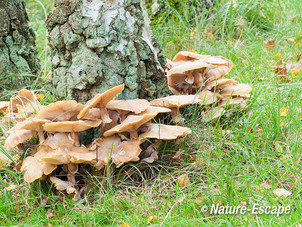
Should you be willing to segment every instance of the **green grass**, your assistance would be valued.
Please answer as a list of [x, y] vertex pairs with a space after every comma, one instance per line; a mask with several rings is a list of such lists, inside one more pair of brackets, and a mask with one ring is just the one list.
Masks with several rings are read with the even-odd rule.
[[[20, 173], [13, 171], [2, 172], [0, 179], [2, 186], [0, 194], [0, 225], [10, 226], [14, 225], [37, 226], [46, 225], [107, 226], [117, 226], [128, 223], [132, 226], [146, 226], [148, 217], [152, 215], [158, 218], [149, 225], [159, 226], [295, 226], [302, 223], [301, 147], [302, 139], [301, 115], [302, 97], [302, 74], [290, 75], [292, 82], [288, 83], [278, 79], [272, 67], [280, 60], [297, 62], [301, 57], [301, 47], [287, 39], [293, 37], [302, 42], [302, 29], [301, 18], [302, 6], [299, 0], [265, 1], [244, 1], [237, 1], [237, 6], [219, 2], [209, 11], [197, 12], [185, 4], [180, 9], [176, 9], [167, 1], [162, 1], [166, 8], [165, 12], [156, 16], [152, 23], [154, 35], [160, 43], [166, 56], [171, 59], [179, 50], [194, 50], [199, 53], [224, 56], [232, 60], [235, 66], [227, 77], [238, 78], [240, 82], [252, 84], [254, 97], [250, 102], [249, 111], [223, 117], [217, 121], [206, 124], [201, 123], [197, 108], [191, 107], [186, 115], [187, 126], [192, 128], [193, 133], [177, 146], [170, 143], [162, 145], [159, 161], [146, 167], [139, 164], [129, 164], [110, 175], [91, 175], [89, 191], [80, 202], [75, 202], [54, 194], [50, 186], [41, 181], [29, 185], [24, 182]], [[254, 215], [250, 213], [243, 215], [213, 215], [201, 212], [203, 205], [210, 206], [214, 203], [224, 205], [236, 205], [247, 204], [250, 208], [255, 202], [264, 205], [290, 205], [292, 210], [290, 215]], [[42, 69], [42, 76], [50, 74], [49, 51], [45, 44], [46, 33], [44, 19], [44, 11], [39, 1], [27, 0], [27, 6], [30, 17], [30, 26], [35, 30]], [[188, 174], [191, 184], [185, 188], [178, 188], [177, 177], [184, 173]], [[277, 196], [272, 193], [275, 188], [283, 188], [293, 193], [287, 198]], [[171, 157], [180, 149], [185, 150], [182, 162], [171, 161]], [[276, 40], [275, 49], [270, 51], [263, 44], [263, 40]], [[279, 116], [281, 107], [288, 107], [290, 111], [286, 117]], [[41, 1], [48, 13], [51, 8], [51, 1]], [[18, 186], [10, 192], [4, 188], [15, 182]], [[34, 89], [44, 92], [43, 84], [37, 84]], [[52, 98], [49, 94], [45, 102], [51, 102]], [[278, 52], [281, 56], [275, 57]], [[263, 184], [271, 186], [266, 188]]]

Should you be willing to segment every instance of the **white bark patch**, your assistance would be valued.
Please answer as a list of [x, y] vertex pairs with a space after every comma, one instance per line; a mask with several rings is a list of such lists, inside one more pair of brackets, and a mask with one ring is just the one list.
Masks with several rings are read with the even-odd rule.
[[124, 39], [121, 39], [119, 45], [117, 46], [115, 50], [118, 51], [119, 51], [124, 54], [124, 50], [123, 52], [125, 46], [126, 46], [128, 42]]
[[99, 11], [102, 6], [105, 5], [105, 1], [95, 0], [83, 0], [83, 2], [81, 6], [81, 8], [83, 16], [91, 18], [94, 22], [96, 22], [99, 16]]

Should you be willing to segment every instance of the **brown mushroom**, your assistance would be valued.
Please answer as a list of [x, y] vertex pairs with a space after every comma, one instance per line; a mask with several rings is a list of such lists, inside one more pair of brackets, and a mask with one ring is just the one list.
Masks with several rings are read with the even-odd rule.
[[[222, 86], [232, 84], [236, 84], [237, 82], [236, 80], [230, 79], [217, 79], [219, 80], [215, 80], [210, 82], [205, 85], [205, 88], [208, 90], [212, 90], [214, 88], [215, 91], [217, 91], [217, 88], [218, 90], [219, 86]], [[215, 88], [216, 86], [216, 89]]]
[[177, 53], [174, 57], [172, 61], [174, 62], [183, 61], [193, 61], [201, 59], [204, 59], [210, 57], [210, 55], [201, 55], [193, 52], [185, 51], [181, 51]]
[[228, 74], [230, 71], [232, 69], [227, 66], [221, 65], [223, 66], [220, 66], [212, 68], [209, 69], [204, 76], [204, 80], [207, 82], [209, 82], [220, 79], [221, 78]]
[[39, 147], [37, 152], [32, 156], [27, 157], [23, 162], [21, 169], [21, 171], [24, 171], [24, 180], [29, 183], [30, 183], [40, 178], [44, 175], [48, 175], [54, 171], [57, 167], [57, 165], [51, 164], [45, 162], [40, 158], [44, 157], [51, 152], [46, 146], [43, 146]]
[[74, 120], [78, 119], [76, 117], [81, 110], [83, 109], [83, 105], [73, 100], [69, 100], [71, 101], [59, 101], [48, 105], [43, 107], [39, 112], [37, 116], [38, 119], [46, 119], [54, 122], [67, 121]]
[[0, 113], [6, 113], [8, 109], [9, 105], [10, 102], [6, 101], [0, 101]]
[[123, 91], [125, 86], [124, 84], [117, 86], [110, 89], [103, 93], [98, 94], [93, 97], [95, 98], [93, 98], [87, 102], [83, 109], [82, 109], [78, 115], [78, 119], [82, 119], [93, 106], [97, 106], [100, 110], [101, 112], [101, 116], [104, 123], [105, 124], [109, 123], [112, 121], [109, 116], [107, 111], [106, 106], [110, 100], [114, 99], [116, 95]]
[[228, 107], [237, 106], [241, 109], [246, 108], [247, 105], [243, 98], [239, 98], [241, 97], [237, 98], [226, 98], [222, 99], [220, 103], [219, 102], [219, 107], [223, 107], [228, 106]]
[[0, 151], [0, 171], [1, 171], [4, 169], [2, 168], [8, 165], [12, 162], [10, 158], [5, 154]]
[[139, 115], [128, 115], [126, 119], [120, 124], [105, 132], [104, 131], [104, 136], [107, 137], [117, 133], [128, 132], [130, 133], [130, 139], [133, 140], [137, 138], [138, 136], [138, 131], [137, 131], [139, 127], [149, 121], [153, 118], [159, 113], [170, 112], [171, 110], [166, 108], [160, 107], [149, 106], [146, 111], [145, 111]]
[[140, 138], [146, 138], [162, 140], [173, 140], [183, 136], [187, 135], [191, 133], [191, 129], [190, 128], [172, 125], [157, 124], [151, 123], [149, 123], [145, 125], [142, 127], [147, 128], [146, 132], [140, 135]]
[[206, 122], [210, 121], [219, 117], [223, 115], [225, 111], [226, 110], [222, 107], [218, 107], [220, 106], [216, 107], [215, 107], [207, 111], [202, 113], [203, 116], [203, 120]]
[[252, 90], [252, 87], [250, 85], [246, 84], [236, 84], [234, 85], [229, 85], [225, 87], [225, 88], [221, 90], [220, 94], [224, 96], [228, 96], [233, 95], [231, 96], [240, 95], [244, 95], [248, 93]]
[[89, 151], [85, 146], [83, 146], [79, 147], [67, 144], [56, 149], [57, 150], [52, 150], [52, 152], [50, 152], [42, 157], [41, 160], [47, 163], [52, 164], [58, 165], [74, 163], [74, 164], [78, 164], [82, 163], [87, 164], [95, 164], [96, 154], [97, 153]]
[[26, 140], [30, 139], [36, 135], [36, 134], [34, 130], [27, 130], [21, 129], [26, 123], [26, 121], [22, 122], [20, 122], [15, 125], [14, 127], [7, 131], [8, 136], [9, 135], [5, 140], [4, 148], [8, 151], [11, 151], [13, 148], [22, 143]]
[[92, 142], [88, 147], [89, 150], [92, 151], [96, 152], [96, 162], [95, 167], [101, 169], [105, 167], [111, 159], [112, 154], [122, 142], [119, 136], [113, 135], [113, 136], [102, 138], [97, 139]]
[[40, 143], [42, 143], [45, 139], [43, 131], [43, 125], [50, 122], [50, 120], [42, 119], [30, 118], [32, 119], [28, 119], [23, 122], [24, 124], [20, 129], [26, 130], [30, 130], [37, 131], [38, 133]]
[[76, 189], [74, 184], [72, 182], [68, 181], [64, 181], [56, 177], [53, 177], [53, 176], [49, 178], [50, 180], [54, 185], [58, 191], [65, 191], [66, 189], [66, 193], [71, 195], [72, 200], [77, 201], [80, 199], [80, 192]]
[[98, 127], [102, 122], [102, 120], [98, 120], [92, 121], [87, 120], [81, 121], [83, 120], [79, 120], [77, 121], [67, 121], [55, 122], [47, 123], [43, 125], [44, 130], [50, 133], [61, 132], [79, 132], [87, 130], [94, 127]]
[[139, 157], [138, 157], [142, 150], [141, 151], [140, 144], [140, 139], [134, 139], [136, 140], [126, 141], [122, 142], [116, 149], [112, 154], [112, 161], [117, 165], [117, 169], [118, 168], [124, 164], [126, 162], [134, 161], [138, 161], [139, 159]]
[[128, 113], [132, 112], [135, 114], [139, 114], [147, 109], [150, 105], [150, 104], [147, 100], [143, 99], [133, 99], [131, 100], [111, 100], [106, 106], [107, 109], [114, 110], [118, 111], [120, 115], [121, 119], [121, 121], [124, 121]]

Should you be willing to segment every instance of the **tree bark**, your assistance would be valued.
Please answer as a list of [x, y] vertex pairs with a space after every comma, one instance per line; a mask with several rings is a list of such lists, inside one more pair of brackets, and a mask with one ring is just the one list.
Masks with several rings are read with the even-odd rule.
[[91, 98], [94, 94], [105, 91], [114, 86], [125, 83], [126, 88], [117, 98], [121, 99], [144, 98], [150, 99], [158, 96], [163, 93], [167, 92], [166, 79], [163, 71], [165, 59], [160, 53], [160, 47], [156, 40], [152, 37], [152, 32], [149, 26], [149, 21], [143, 0], [55, 0], [55, 10], [50, 13], [46, 22], [49, 34], [49, 44], [51, 48], [52, 58], [53, 76], [49, 88], [56, 96], [67, 99], [71, 98], [79, 101], [84, 102]]
[[[29, 80], [29, 77], [19, 76], [15, 77], [8, 77], [12, 74], [38, 74], [40, 68], [37, 56], [37, 50], [35, 50], [35, 35], [32, 29], [29, 28], [28, 23], [28, 16], [25, 10], [25, 4], [23, 0], [1, 0], [0, 3], [0, 85], [1, 83], [0, 90], [4, 88], [11, 88], [18, 89], [25, 86]], [[8, 78], [2, 79], [7, 76]]]

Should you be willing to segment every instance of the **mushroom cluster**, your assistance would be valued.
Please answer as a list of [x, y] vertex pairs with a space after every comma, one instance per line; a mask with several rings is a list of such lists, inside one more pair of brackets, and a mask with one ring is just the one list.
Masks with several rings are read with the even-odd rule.
[[[229, 60], [223, 57], [215, 57], [207, 55], [201, 55], [196, 53], [185, 51], [181, 51], [172, 60], [167, 60], [166, 74], [170, 91], [175, 95], [194, 95], [200, 99], [204, 99], [205, 104], [212, 104], [203, 110], [202, 114], [205, 121], [209, 121], [222, 115], [226, 109], [236, 106], [236, 108], [246, 108], [246, 99], [250, 97], [249, 93], [252, 89], [250, 85], [246, 84], [237, 84], [237, 80], [224, 78], [229, 73], [233, 66], [233, 63]], [[163, 99], [153, 101], [154, 103], [163, 102]], [[168, 97], [169, 101], [176, 98]]]
[[[40, 104], [33, 92], [23, 89], [8, 102], [0, 102], [0, 112], [3, 116], [2, 127], [6, 137], [4, 147], [8, 153], [13, 152], [17, 146], [21, 151], [24, 143], [29, 140], [30, 149], [25, 152], [30, 155], [23, 161], [21, 169], [24, 173], [25, 181], [31, 183], [38, 179], [47, 178], [57, 189], [73, 195], [73, 199], [78, 199], [81, 192], [74, 177], [81, 167], [88, 164], [98, 169], [103, 169], [107, 166], [113, 164], [118, 168], [127, 162], [145, 161], [150, 163], [158, 159], [158, 153], [156, 149], [162, 140], [173, 140], [187, 135], [192, 132], [190, 128], [174, 125], [164, 125], [162, 119], [156, 122], [159, 114], [171, 113], [174, 120], [177, 124], [183, 120], [179, 113], [181, 107], [189, 105], [203, 105], [202, 112], [205, 121], [218, 117], [230, 106], [242, 108], [246, 106], [245, 99], [249, 97], [251, 87], [246, 84], [237, 84], [236, 80], [223, 78], [233, 67], [232, 62], [223, 57], [214, 57], [183, 51], [177, 54], [172, 61], [168, 61], [166, 72], [169, 87], [174, 95], [149, 101], [143, 99], [121, 100], [115, 100], [115, 96], [124, 90], [124, 84], [112, 88], [103, 93], [97, 94], [85, 104], [78, 103], [74, 100], [60, 101], [44, 106]], [[85, 131], [96, 127], [102, 135], [86, 146], [81, 143], [79, 132]], [[0, 152], [0, 168], [10, 163], [9, 159]], [[62, 173], [66, 174], [68, 180], [60, 178]], [[12, 123], [16, 124], [8, 130], [8, 126]]]
[[[73, 100], [67, 101], [60, 101], [44, 106], [39, 103], [32, 92], [25, 90], [20, 91], [16, 98], [12, 98], [10, 102], [4, 103], [1, 109], [6, 115], [11, 113], [18, 117], [14, 126], [6, 131], [6, 136], [4, 147], [8, 153], [32, 138], [31, 145], [31, 154], [23, 161], [21, 169], [24, 173], [24, 180], [29, 183], [47, 176], [58, 190], [63, 188], [74, 195], [74, 198], [79, 198], [79, 191], [76, 185], [71, 185], [72, 181], [64, 182], [56, 176], [56, 168], [63, 169], [70, 176], [74, 176], [79, 168], [79, 164], [90, 164], [98, 169], [102, 169], [111, 163], [115, 164], [118, 168], [127, 162], [143, 160], [150, 163], [158, 158], [155, 147], [163, 140], [173, 140], [191, 133], [189, 128], [180, 126], [159, 124], [154, 121], [155, 117], [161, 113], [169, 113], [172, 109], [150, 105], [149, 101], [141, 99], [125, 100], [114, 100], [115, 96], [124, 90], [124, 84], [112, 88], [105, 92], [96, 95], [84, 105]], [[82, 145], [78, 133], [92, 128], [98, 128], [102, 133], [102, 137], [96, 139], [86, 146]], [[20, 107], [14, 103], [16, 99], [24, 98]], [[19, 110], [25, 111], [27, 115], [21, 118]], [[0, 156], [4, 164], [5, 157]], [[25, 97], [20, 94], [30, 94]], [[11, 106], [16, 107], [16, 111]]]

